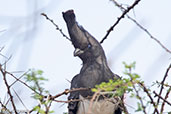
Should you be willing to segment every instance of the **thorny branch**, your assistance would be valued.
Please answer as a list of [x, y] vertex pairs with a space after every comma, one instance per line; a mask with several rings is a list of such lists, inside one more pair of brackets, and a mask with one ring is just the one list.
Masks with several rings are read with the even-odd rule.
[[[127, 18], [134, 22], [137, 26], [141, 29], [148, 35], [149, 35], [149, 37], [155, 41], [167, 52], [171, 54], [171, 50], [170, 50], [167, 48], [155, 37], [145, 28], [134, 19], [127, 14], [126, 13]], [[128, 9], [125, 9], [122, 5], [118, 3], [114, 0], [113, 0], [114, 4], [121, 9], [122, 12], [126, 11]], [[105, 40], [107, 37], [104, 39]], [[101, 43], [103, 42], [102, 40]]]
[[66, 35], [64, 33], [62, 30], [63, 29], [60, 29], [58, 25], [51, 19], [44, 13], [41, 13], [42, 17], [43, 16], [53, 24], [56, 28], [56, 30], [58, 30], [63, 36], [64, 37], [68, 40], [71, 41], [71, 39]]
[[122, 14], [113, 25], [114, 26], [111, 26], [104, 37], [100, 42], [101, 43], [103, 43], [106, 38], [107, 40], [107, 38], [111, 31], [113, 31], [114, 27], [120, 22], [122, 18], [124, 18], [126, 14], [138, 4], [141, 0], [136, 0], [134, 3], [125, 10], [124, 11]]

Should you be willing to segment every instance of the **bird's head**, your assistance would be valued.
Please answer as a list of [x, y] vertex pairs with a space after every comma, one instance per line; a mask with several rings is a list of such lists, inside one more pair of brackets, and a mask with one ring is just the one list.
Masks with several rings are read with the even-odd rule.
[[77, 23], [75, 18], [76, 18], [73, 10], [69, 10], [65, 12], [63, 12], [63, 17], [67, 25], [68, 30], [73, 46], [75, 47], [74, 56], [76, 56], [80, 57], [84, 64], [85, 63], [88, 61], [92, 61], [91, 62], [95, 61], [100, 57], [106, 59], [104, 53], [104, 52], [99, 42], [90, 34], [81, 26]]
[[92, 62], [96, 62], [94, 61], [98, 62], [102, 63], [100, 61], [96, 61], [101, 59], [101, 57], [105, 57], [104, 54], [102, 47], [95, 44], [96, 45], [91, 44], [91, 41], [90, 43], [89, 41], [90, 44], [87, 44], [85, 48], [79, 49], [81, 48], [75, 48], [74, 55], [74, 56], [78, 56], [83, 62], [83, 63]]

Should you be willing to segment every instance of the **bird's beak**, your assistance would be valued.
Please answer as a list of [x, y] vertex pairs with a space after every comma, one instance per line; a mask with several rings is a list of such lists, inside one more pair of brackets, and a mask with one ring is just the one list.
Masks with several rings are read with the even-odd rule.
[[78, 56], [82, 54], [83, 52], [84, 54], [84, 51], [78, 48], [77, 47], [74, 51], [74, 56]]

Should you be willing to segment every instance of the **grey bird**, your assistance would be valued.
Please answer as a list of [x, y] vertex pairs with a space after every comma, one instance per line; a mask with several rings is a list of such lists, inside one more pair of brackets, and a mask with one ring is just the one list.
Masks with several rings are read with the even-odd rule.
[[[82, 69], [81, 67], [80, 73], [73, 77], [72, 81], [71, 82], [71, 89], [78, 88], [93, 88], [96, 87], [94, 86], [103, 82], [107, 82], [111, 79], [116, 79], [120, 78], [120, 77], [112, 72], [108, 66], [107, 63], [106, 57], [103, 49], [100, 43], [81, 26], [76, 22], [76, 18], [73, 10], [69, 10], [67, 11], [62, 13], [67, 26], [71, 41], [75, 49], [74, 54], [74, 56], [77, 56], [82, 60], [83, 64]], [[83, 101], [77, 101], [69, 102], [68, 107], [68, 113], [71, 114], [121, 114], [121, 111], [122, 112], [119, 106], [108, 101], [107, 102], [102, 99], [98, 101], [96, 102], [98, 103], [92, 103], [91, 111], [88, 112], [89, 107], [91, 103], [90, 104], [90, 99], [88, 99], [89, 96], [93, 96], [94, 93], [90, 90], [86, 90], [88, 91], [79, 91], [71, 92], [67, 100], [71, 100], [80, 99]]]

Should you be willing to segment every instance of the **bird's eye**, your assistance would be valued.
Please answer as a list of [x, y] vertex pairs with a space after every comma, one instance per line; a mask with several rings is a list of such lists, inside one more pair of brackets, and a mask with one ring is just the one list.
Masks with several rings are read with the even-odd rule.
[[87, 47], [90, 48], [91, 48], [91, 45], [89, 43]]

